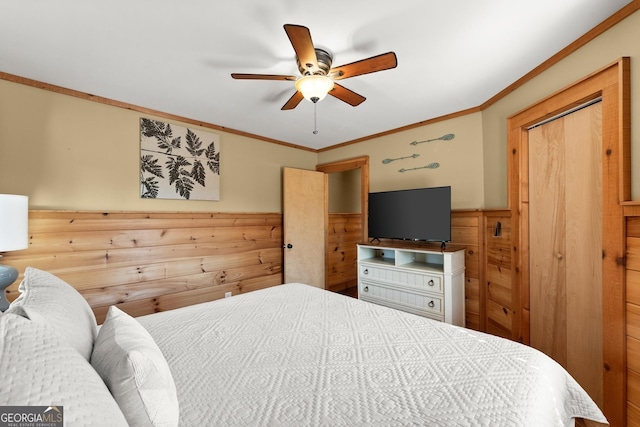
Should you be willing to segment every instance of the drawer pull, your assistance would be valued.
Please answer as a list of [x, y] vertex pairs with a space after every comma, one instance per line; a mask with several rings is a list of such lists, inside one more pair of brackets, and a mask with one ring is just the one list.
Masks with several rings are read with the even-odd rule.
[[363, 271], [363, 274], [366, 274], [364, 275], [368, 274], [368, 269], [365, 268]]
[[365, 291], [363, 292], [368, 292], [369, 289], [368, 286], [365, 286], [363, 290]]
[[432, 278], [430, 281], [429, 279], [428, 285], [432, 287], [434, 286], [434, 281]]
[[431, 309], [432, 308], [436, 305], [435, 304], [433, 300], [429, 302], [428, 305]]

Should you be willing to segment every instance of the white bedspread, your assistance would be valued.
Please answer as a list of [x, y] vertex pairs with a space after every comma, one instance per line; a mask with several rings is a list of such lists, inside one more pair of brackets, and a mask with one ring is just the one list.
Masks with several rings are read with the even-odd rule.
[[606, 422], [601, 412], [578, 384], [555, 362], [538, 351], [513, 342], [463, 328], [456, 327], [300, 284], [287, 284], [230, 298], [137, 318], [150, 332], [165, 355], [174, 376], [179, 395], [182, 426], [390, 426], [413, 425], [444, 426], [551, 426], [573, 425], [573, 416]]

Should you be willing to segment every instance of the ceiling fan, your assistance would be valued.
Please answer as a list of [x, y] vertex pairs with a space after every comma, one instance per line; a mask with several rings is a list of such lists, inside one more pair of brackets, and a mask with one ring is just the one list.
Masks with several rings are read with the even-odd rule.
[[329, 94], [353, 106], [361, 104], [366, 98], [340, 85], [335, 81], [389, 69], [397, 67], [397, 59], [394, 52], [389, 52], [340, 66], [332, 68], [332, 55], [325, 50], [314, 47], [309, 29], [299, 25], [285, 24], [284, 28], [295, 51], [298, 68], [302, 76], [261, 74], [231, 73], [233, 79], [274, 80], [295, 81], [296, 91], [281, 109], [286, 110], [294, 109], [305, 97], [315, 104]]

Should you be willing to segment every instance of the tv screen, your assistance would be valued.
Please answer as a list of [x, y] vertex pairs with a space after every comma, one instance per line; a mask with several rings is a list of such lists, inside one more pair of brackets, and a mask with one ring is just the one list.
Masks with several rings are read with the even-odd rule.
[[440, 242], [449, 242], [451, 238], [451, 186], [369, 193], [368, 232], [370, 238], [377, 239], [381, 238]]

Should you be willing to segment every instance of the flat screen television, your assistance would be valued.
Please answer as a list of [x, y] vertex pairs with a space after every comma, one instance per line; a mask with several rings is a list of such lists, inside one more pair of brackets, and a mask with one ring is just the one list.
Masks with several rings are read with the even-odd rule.
[[439, 242], [449, 242], [451, 238], [451, 186], [437, 187], [403, 190], [369, 193], [368, 210], [368, 234], [371, 239], [394, 239]]

